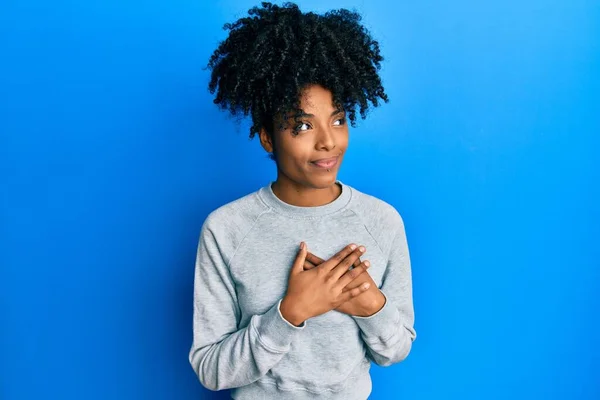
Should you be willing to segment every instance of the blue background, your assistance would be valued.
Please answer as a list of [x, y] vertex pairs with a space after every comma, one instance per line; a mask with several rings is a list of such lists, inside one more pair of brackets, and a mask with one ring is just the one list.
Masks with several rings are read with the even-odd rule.
[[[226, 394], [204, 391], [187, 361], [191, 338], [193, 266], [200, 225], [212, 209], [255, 190], [275, 178], [274, 166], [256, 141], [247, 141], [247, 123], [238, 126], [214, 106], [206, 88], [208, 72], [202, 69], [215, 46], [226, 34], [221, 25], [242, 16], [256, 1], [25, 1], [7, 0], [0, 7], [1, 328], [0, 391], [1, 399], [224, 399]], [[304, 11], [355, 6], [364, 16], [364, 23], [380, 42], [385, 59], [382, 75], [391, 102], [374, 111], [351, 132], [351, 144], [339, 179], [391, 203], [404, 215], [412, 255], [417, 339], [407, 361], [388, 368], [373, 367], [373, 399], [600, 399], [599, 292], [600, 184], [600, 3], [591, 1], [319, 1], [300, 1]]]

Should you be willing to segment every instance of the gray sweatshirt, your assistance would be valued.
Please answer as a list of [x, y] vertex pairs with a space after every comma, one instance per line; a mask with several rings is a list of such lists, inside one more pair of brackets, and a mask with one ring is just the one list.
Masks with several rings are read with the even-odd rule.
[[[210, 214], [202, 226], [195, 265], [193, 339], [188, 359], [204, 387], [213, 390], [232, 388], [231, 397], [240, 400], [336, 399], [345, 400], [366, 400], [371, 392], [370, 361], [384, 367], [402, 361], [409, 353], [415, 337], [410, 259], [402, 218], [392, 205], [337, 181], [342, 187], [342, 194], [330, 204], [314, 207], [299, 207], [282, 202], [272, 191], [271, 184], [217, 209]], [[308, 251], [326, 260], [350, 243], [366, 246], [367, 252], [360, 258], [371, 262], [369, 273], [386, 298], [385, 307], [370, 317], [349, 316], [334, 310], [307, 320], [299, 328], [287, 322], [280, 313], [279, 305], [286, 292], [289, 273], [301, 241], [306, 242]]]

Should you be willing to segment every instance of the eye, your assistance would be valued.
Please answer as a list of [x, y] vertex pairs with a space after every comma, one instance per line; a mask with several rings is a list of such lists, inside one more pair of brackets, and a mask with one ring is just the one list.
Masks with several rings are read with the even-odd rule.
[[295, 131], [305, 131], [309, 129], [310, 129], [310, 125], [307, 123], [300, 123], [295, 127]]
[[346, 118], [345, 117], [337, 119], [334, 123], [335, 126], [341, 126], [345, 124], [346, 122]]

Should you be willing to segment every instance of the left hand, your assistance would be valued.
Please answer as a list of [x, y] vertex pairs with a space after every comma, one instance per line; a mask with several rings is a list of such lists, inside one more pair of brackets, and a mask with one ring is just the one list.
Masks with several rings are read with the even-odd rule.
[[[344, 289], [344, 291], [352, 289], [359, 286], [364, 283], [369, 283], [370, 287], [367, 291], [337, 307], [335, 310], [351, 316], [369, 317], [379, 311], [385, 305], [385, 298], [368, 272], [363, 273]], [[308, 251], [304, 264], [304, 270], [312, 269], [326, 261]], [[359, 266], [361, 263], [360, 257], [353, 265], [355, 267]], [[369, 267], [368, 261], [364, 261], [366, 267]]]

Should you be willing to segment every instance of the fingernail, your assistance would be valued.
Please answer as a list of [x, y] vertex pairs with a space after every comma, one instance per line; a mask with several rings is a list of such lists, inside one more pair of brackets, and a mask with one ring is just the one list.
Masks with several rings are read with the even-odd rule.
[[301, 242], [300, 247], [303, 251], [305, 248], [305, 243], [303, 242]]
[[362, 252], [365, 252], [366, 250], [364, 246], [362, 246], [358, 249]]
[[357, 246], [354, 244], [353, 244], [350, 246], [351, 250], [355, 250]]
[[365, 261], [364, 264], [367, 268], [370, 267], [370, 262], [369, 261]]

